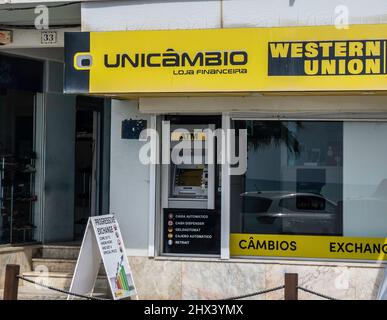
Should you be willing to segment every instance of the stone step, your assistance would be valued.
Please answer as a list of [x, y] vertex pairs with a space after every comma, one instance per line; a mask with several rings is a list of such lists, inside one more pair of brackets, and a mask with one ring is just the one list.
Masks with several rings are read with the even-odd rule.
[[[37, 258], [33, 258], [32, 261], [32, 270], [35, 271], [42, 272], [47, 271], [52, 272], [71, 273], [71, 274], [74, 272], [77, 260], [75, 259], [55, 259]], [[101, 264], [99, 272], [99, 275], [106, 275], [103, 265]]]
[[[40, 272], [32, 271], [30, 272], [24, 272], [23, 277], [30, 279], [37, 282], [41, 282], [46, 285], [51, 286], [55, 288], [67, 290], [70, 288], [71, 283], [73, 274], [64, 272], [50, 272], [48, 275]], [[108, 284], [106, 276], [98, 276], [95, 285], [94, 292], [107, 292]], [[39, 290], [40, 293], [44, 291], [46, 292], [51, 290], [44, 288], [42, 288], [32, 283], [20, 279], [20, 285], [25, 289], [30, 290], [28, 289]]]
[[32, 258], [32, 270], [40, 272], [45, 271], [52, 272], [73, 273], [75, 268], [76, 263], [76, 259], [56, 259], [36, 258]]
[[62, 259], [75, 260], [77, 259], [79, 254], [80, 248], [79, 246], [65, 245], [44, 245], [39, 249], [34, 257], [36, 258], [51, 259]]

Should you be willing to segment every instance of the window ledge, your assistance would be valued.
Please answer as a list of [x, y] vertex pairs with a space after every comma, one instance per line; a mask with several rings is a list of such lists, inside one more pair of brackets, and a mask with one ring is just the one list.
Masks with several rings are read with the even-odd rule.
[[371, 268], [384, 268], [387, 263], [387, 261], [364, 261], [344, 260], [340, 260], [332, 261], [334, 260], [314, 259], [304, 259], [300, 258], [289, 259], [275, 258], [277, 259], [259, 257], [255, 258], [231, 258], [227, 260], [219, 257], [206, 257], [184, 256], [158, 256], [150, 259], [158, 261], [169, 261], [192, 262], [202, 262], [225, 263], [238, 263], [261, 264], [293, 265], [308, 266], [319, 266], [342, 267]]

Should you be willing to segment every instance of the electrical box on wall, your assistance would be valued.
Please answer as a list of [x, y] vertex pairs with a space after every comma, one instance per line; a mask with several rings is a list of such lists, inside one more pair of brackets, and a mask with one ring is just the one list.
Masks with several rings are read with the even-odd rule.
[[121, 139], [133, 139], [138, 140], [140, 137], [141, 132], [147, 127], [147, 121], [142, 119], [137, 120], [131, 119], [127, 119], [122, 121], [121, 135]]

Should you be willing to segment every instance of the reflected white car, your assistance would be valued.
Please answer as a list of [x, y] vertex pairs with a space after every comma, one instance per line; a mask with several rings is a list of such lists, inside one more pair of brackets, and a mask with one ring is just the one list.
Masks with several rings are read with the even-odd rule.
[[243, 210], [243, 232], [250, 233], [282, 234], [341, 235], [341, 214], [340, 209], [336, 203], [319, 194], [281, 191], [263, 191], [261, 192], [247, 192], [241, 194]]

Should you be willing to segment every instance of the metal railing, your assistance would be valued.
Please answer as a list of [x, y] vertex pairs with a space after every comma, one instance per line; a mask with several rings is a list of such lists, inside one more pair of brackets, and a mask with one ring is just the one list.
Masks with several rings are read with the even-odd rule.
[[18, 296], [19, 280], [22, 280], [36, 285], [37, 286], [68, 295], [88, 300], [108, 300], [110, 299], [100, 298], [101, 297], [88, 296], [70, 292], [70, 291], [53, 287], [27, 278], [20, 275], [20, 266], [13, 264], [7, 264], [6, 267], [5, 279], [4, 288], [3, 300], [17, 300]]
[[264, 294], [284, 289], [284, 300], [298, 300], [298, 291], [301, 290], [308, 293], [312, 294], [316, 296], [330, 300], [340, 300], [324, 294], [319, 293], [310, 289], [305, 288], [298, 285], [298, 274], [294, 273], [285, 273], [284, 285], [269, 289], [259, 291], [249, 294], [232, 297], [222, 300], [236, 300]]

